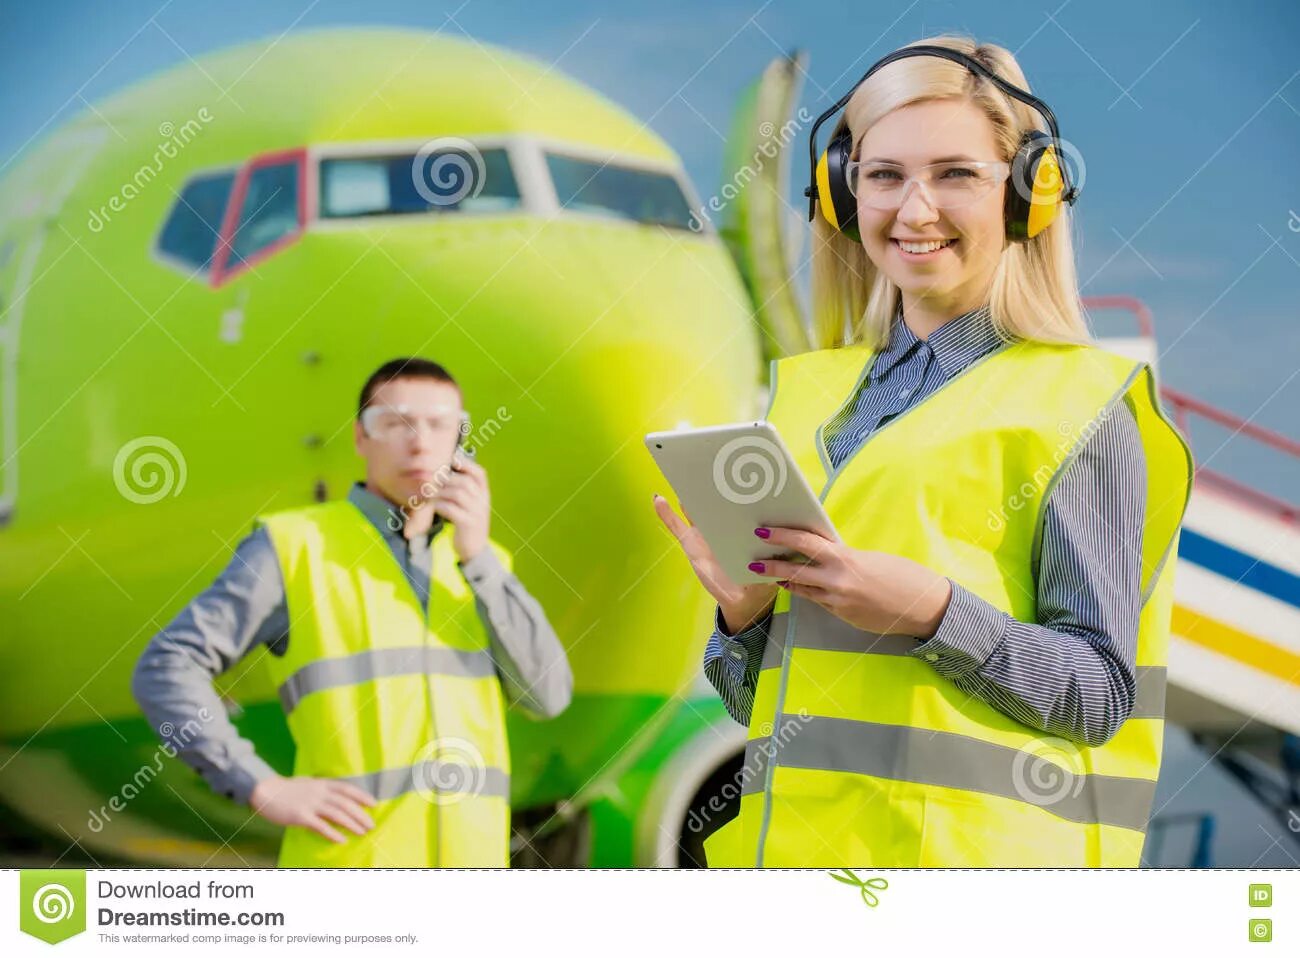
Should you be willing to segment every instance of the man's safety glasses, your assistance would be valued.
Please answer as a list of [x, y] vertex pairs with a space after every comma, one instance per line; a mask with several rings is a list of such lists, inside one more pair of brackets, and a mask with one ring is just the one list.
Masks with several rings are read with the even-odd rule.
[[462, 410], [449, 406], [439, 406], [414, 409], [403, 404], [395, 406], [375, 405], [363, 410], [360, 417], [362, 427], [367, 436], [384, 442], [397, 442], [415, 438], [422, 429], [429, 436], [437, 437], [459, 433], [463, 434], [468, 423], [468, 414]]

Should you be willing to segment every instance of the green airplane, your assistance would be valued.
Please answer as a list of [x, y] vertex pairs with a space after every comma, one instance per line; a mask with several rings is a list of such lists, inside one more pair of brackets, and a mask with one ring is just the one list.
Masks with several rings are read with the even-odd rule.
[[[214, 867], [273, 863], [279, 830], [222, 797], [161, 745], [133, 702], [128, 681], [138, 652], [222, 568], [258, 513], [343, 496], [361, 471], [350, 440], [355, 395], [367, 372], [391, 357], [422, 354], [448, 366], [462, 383], [473, 420], [471, 439], [493, 482], [493, 536], [516, 554], [516, 571], [543, 604], [567, 648], [576, 679], [574, 704], [554, 722], [511, 718], [516, 864], [673, 865], [697, 860], [705, 797], [737, 766], [745, 730], [728, 718], [698, 667], [713, 608], [652, 512], [651, 493], [668, 492], [640, 440], [650, 430], [760, 416], [767, 358], [803, 346], [776, 223], [784, 162], [756, 147], [786, 139], [798, 65], [777, 60], [739, 105], [728, 160], [747, 187], [701, 202], [673, 150], [632, 115], [544, 64], [469, 40], [410, 30], [341, 29], [298, 34], [221, 51], [138, 83], [54, 130], [0, 172], [0, 836], [8, 865], [80, 861]], [[232, 717], [266, 759], [287, 773], [293, 749], [258, 651], [218, 682]]]

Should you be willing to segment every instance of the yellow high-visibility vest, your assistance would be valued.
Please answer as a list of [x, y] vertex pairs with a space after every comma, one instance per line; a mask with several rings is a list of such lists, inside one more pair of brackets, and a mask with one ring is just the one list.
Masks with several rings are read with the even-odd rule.
[[[471, 590], [457, 568], [450, 533], [434, 537], [428, 616], [379, 531], [352, 502], [338, 501], [261, 516], [275, 548], [285, 585], [290, 636], [285, 656], [266, 655], [296, 748], [293, 774], [348, 780], [379, 800], [368, 810], [376, 825], [362, 837], [336, 824], [346, 841], [337, 845], [304, 827], [286, 827], [278, 862], [281, 867], [502, 867], [508, 866], [510, 771], [502, 690]], [[511, 556], [495, 542], [489, 544], [509, 570]]]
[[1036, 581], [1044, 507], [1053, 486], [1088, 437], [1124, 402], [1136, 417], [1146, 461], [1146, 509], [1143, 529], [1135, 709], [1110, 740], [1093, 746], [1067, 741], [1021, 723], [959, 688], [910, 651], [919, 643], [909, 635], [878, 635], [852, 627], [812, 601], [780, 592], [758, 682], [741, 776], [740, 814], [705, 842], [709, 864], [740, 867], [1135, 866], [1139, 861], [1161, 757], [1166, 666], [1177, 540], [1191, 485], [1191, 452], [1160, 409], [1150, 366], [1093, 347], [1019, 342], [1002, 345], [914, 407], [877, 430], [837, 470], [831, 467], [824, 438], [828, 410], [850, 402], [875, 356], [861, 346], [815, 351], [774, 362], [769, 420], [775, 424], [847, 546], [904, 556], [947, 576], [1020, 621], [1036, 622]]

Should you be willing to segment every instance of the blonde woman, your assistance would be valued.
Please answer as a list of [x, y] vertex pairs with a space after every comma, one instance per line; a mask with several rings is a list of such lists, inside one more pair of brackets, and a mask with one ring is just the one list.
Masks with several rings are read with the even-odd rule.
[[1174, 556], [1192, 476], [1187, 447], [1159, 409], [1150, 367], [1092, 346], [1079, 301], [1067, 210], [1077, 192], [1058, 163], [1061, 141], [1051, 109], [1028, 93], [1022, 71], [1005, 48], [941, 36], [889, 54], [817, 123], [845, 109], [813, 172], [815, 350], [773, 363], [769, 415], [835, 523], [838, 539], [777, 527], [754, 533], [812, 561], [767, 560], [750, 567], [769, 581], [741, 588], [722, 573], [703, 538], [659, 496], [654, 506], [719, 606], [703, 667], [734, 718], [748, 726], [739, 815], [705, 842], [710, 866], [1137, 866], [1160, 762]]

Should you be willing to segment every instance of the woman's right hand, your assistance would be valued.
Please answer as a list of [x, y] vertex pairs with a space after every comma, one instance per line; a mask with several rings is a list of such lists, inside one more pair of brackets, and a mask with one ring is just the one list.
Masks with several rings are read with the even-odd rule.
[[751, 585], [738, 585], [724, 572], [702, 534], [686, 519], [679, 516], [665, 498], [656, 494], [653, 501], [656, 513], [667, 529], [677, 539], [700, 582], [719, 604], [725, 624], [733, 635], [762, 618], [774, 602], [779, 588], [775, 583], [759, 583]]

